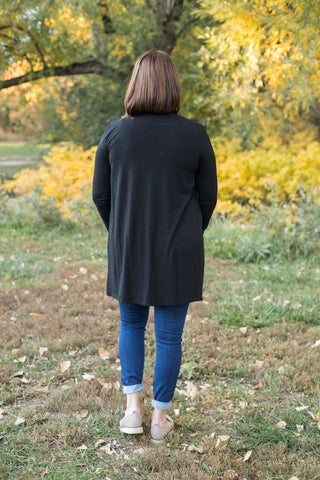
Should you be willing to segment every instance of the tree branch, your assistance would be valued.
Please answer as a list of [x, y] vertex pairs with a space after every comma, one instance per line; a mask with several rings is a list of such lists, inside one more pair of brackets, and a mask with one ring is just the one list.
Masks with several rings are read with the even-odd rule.
[[29, 31], [20, 25], [13, 26], [19, 30], [22, 31], [28, 35], [32, 41], [40, 57], [41, 61], [45, 68], [48, 68], [48, 66], [45, 59], [44, 54], [34, 35]]
[[194, 23], [199, 20], [197, 17], [193, 17], [195, 18], [190, 19], [186, 24], [181, 27], [180, 31], [176, 34], [177, 39], [183, 34], [192, 23]]
[[127, 74], [123, 72], [117, 72], [112, 70], [112, 68], [105, 66], [100, 60], [89, 60], [87, 61], [74, 63], [68, 66], [56, 66], [47, 68], [37, 71], [32, 71], [18, 77], [6, 80], [0, 81], [0, 90], [25, 83], [44, 78], [58, 76], [62, 76], [86, 74], [92, 74], [105, 75], [111, 72], [117, 75], [118, 80], [122, 81], [127, 79]]

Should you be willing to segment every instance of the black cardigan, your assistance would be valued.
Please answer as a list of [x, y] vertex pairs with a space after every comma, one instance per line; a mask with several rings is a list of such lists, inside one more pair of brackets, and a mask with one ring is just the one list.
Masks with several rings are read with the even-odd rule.
[[204, 268], [203, 232], [207, 227], [217, 201], [217, 181], [215, 155], [207, 132], [201, 124], [174, 113], [161, 114], [143, 114], [132, 118], [116, 119], [109, 124], [101, 139], [96, 152], [92, 191], [93, 200], [108, 231], [108, 276], [106, 293], [122, 302], [146, 305], [173, 305], [202, 300], [202, 291]]

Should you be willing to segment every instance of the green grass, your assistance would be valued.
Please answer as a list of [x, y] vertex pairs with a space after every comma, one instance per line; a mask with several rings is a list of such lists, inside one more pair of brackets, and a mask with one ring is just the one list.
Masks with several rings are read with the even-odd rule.
[[[320, 468], [319, 347], [314, 345], [320, 337], [319, 292], [320, 269], [317, 231], [312, 245], [307, 246], [302, 231], [316, 231], [318, 220], [318, 209], [310, 204], [304, 222], [293, 222], [287, 231], [280, 229], [283, 213], [274, 211], [256, 216], [246, 223], [226, 221], [214, 221], [205, 233], [206, 260], [204, 286], [204, 301], [191, 304], [183, 338], [183, 362], [171, 413], [175, 422], [175, 429], [166, 446], [159, 448], [150, 443], [149, 432], [155, 347], [152, 308], [146, 334], [146, 352], [143, 403], [146, 426], [143, 436], [131, 437], [119, 433], [118, 423], [124, 412], [124, 397], [121, 392], [117, 342], [119, 330], [119, 313], [116, 301], [105, 296], [107, 265], [107, 234], [103, 226], [84, 226], [63, 221], [49, 205], [38, 207], [27, 198], [17, 206], [14, 199], [4, 199], [0, 224], [0, 348], [0, 408], [3, 412], [0, 422], [0, 478], [25, 479], [134, 479], [157, 480], [183, 478], [195, 479], [286, 480], [293, 476], [306, 480], [316, 477]], [[222, 448], [216, 446], [218, 435], [229, 435], [229, 440]], [[188, 393], [189, 381], [198, 390], [194, 398]], [[109, 351], [109, 359], [101, 359], [99, 348]], [[70, 367], [62, 373], [60, 363], [70, 360]], [[24, 424], [14, 425], [19, 414], [25, 419]], [[99, 450], [98, 441], [104, 441], [108, 451]], [[243, 462], [243, 456], [252, 449], [250, 460]], [[276, 427], [279, 421], [286, 421], [285, 429]], [[95, 377], [86, 381], [84, 374], [90, 374]], [[12, 376], [22, 369], [23, 375]], [[192, 445], [203, 453], [192, 451]]]
[[22, 168], [36, 168], [40, 161], [42, 160], [43, 156], [47, 154], [51, 147], [51, 144], [33, 144], [29, 142], [0, 142], [0, 180], [12, 178], [14, 174], [18, 172]]

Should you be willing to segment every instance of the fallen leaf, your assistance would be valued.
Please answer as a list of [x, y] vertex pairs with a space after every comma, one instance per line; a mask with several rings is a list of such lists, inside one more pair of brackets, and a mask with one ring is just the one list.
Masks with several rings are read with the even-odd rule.
[[82, 445], [76, 448], [76, 449], [81, 450], [87, 450], [87, 446], [84, 444], [82, 444]]
[[27, 357], [25, 356], [18, 358], [18, 361], [21, 363], [25, 363]]
[[113, 386], [116, 390], [120, 390], [120, 383], [121, 382], [117, 381], [115, 382], [114, 382]]
[[69, 355], [73, 356], [76, 355], [77, 351], [78, 353], [78, 349], [72, 351], [71, 352], [70, 350]]
[[301, 411], [308, 408], [310, 406], [303, 405], [299, 407], [295, 407], [295, 408], [297, 411]]
[[48, 348], [46, 347], [39, 347], [39, 351], [40, 357], [47, 351], [48, 351]]
[[44, 314], [33, 312], [29, 313], [30, 316], [37, 316], [35, 317], [40, 316], [41, 316]]
[[191, 382], [190, 381], [186, 381], [186, 391], [188, 395], [192, 398], [193, 398], [197, 395], [198, 391], [197, 387]]
[[48, 473], [48, 469], [47, 468], [43, 468], [42, 470], [41, 468], [41, 476], [43, 476]]
[[85, 418], [88, 414], [88, 410], [82, 410], [77, 414], [77, 418], [81, 420], [81, 419]]
[[101, 445], [106, 444], [106, 440], [102, 439], [98, 439], [100, 440], [96, 441], [94, 445], [95, 447], [96, 448]]
[[25, 418], [21, 417], [23, 416], [18, 416], [15, 422], [13, 423], [16, 425], [17, 425], [21, 424], [25, 422]]
[[301, 305], [303, 304], [296, 302], [294, 302], [292, 305], [293, 309], [297, 309], [303, 306]]
[[230, 437], [231, 436], [225, 435], [220, 435], [217, 437], [217, 441], [215, 447], [215, 448], [219, 448], [226, 447], [227, 443], [228, 444]]
[[110, 444], [106, 444], [108, 445], [101, 446], [98, 450], [103, 452], [109, 455], [112, 455], [111, 447]]
[[24, 370], [21, 370], [17, 372], [10, 377], [10, 378], [22, 376], [24, 375]]
[[25, 377], [23, 377], [20, 379], [21, 383], [28, 384], [30, 383], [30, 380]]
[[82, 273], [84, 275], [88, 274], [87, 273], [87, 269], [84, 267], [80, 267], [79, 269], [80, 273]]
[[249, 452], [248, 450], [244, 456], [243, 460], [244, 462], [248, 461], [251, 456], [252, 452], [252, 450], [249, 450]]
[[20, 348], [15, 348], [17, 349], [14, 349], [11, 351], [12, 355], [16, 358], [18, 356], [20, 352]]
[[109, 352], [105, 349], [102, 347], [100, 348], [99, 349], [99, 356], [103, 359], [105, 360], [110, 358]]
[[201, 454], [203, 454], [203, 450], [202, 447], [197, 447], [193, 445], [190, 445], [187, 447], [187, 451], [193, 452], [197, 452]]
[[275, 427], [282, 429], [286, 429], [285, 428], [287, 424], [285, 421], [282, 420], [280, 421], [276, 424], [275, 423]]
[[95, 376], [91, 374], [86, 373], [82, 375], [83, 379], [84, 379], [89, 381], [95, 378]]
[[63, 372], [64, 372], [69, 369], [69, 368], [71, 364], [71, 362], [69, 361], [63, 361], [65, 362], [60, 362], [60, 371]]
[[314, 348], [320, 346], [320, 339], [316, 341], [311, 347], [312, 348]]
[[179, 416], [180, 412], [180, 409], [174, 409], [174, 412], [175, 416]]
[[69, 290], [69, 286], [67, 284], [63, 284], [62, 286], [61, 284], [61, 288], [65, 291], [68, 291]]
[[305, 428], [303, 427], [305, 426], [296, 424], [296, 428], [298, 432], [300, 432]]
[[248, 333], [247, 332], [248, 327], [246, 325], [245, 327], [240, 327], [239, 330], [242, 334]]

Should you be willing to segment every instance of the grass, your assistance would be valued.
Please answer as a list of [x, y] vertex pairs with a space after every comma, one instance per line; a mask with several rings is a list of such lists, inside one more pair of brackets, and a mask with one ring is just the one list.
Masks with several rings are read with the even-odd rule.
[[33, 144], [29, 142], [7, 142], [2, 141], [0, 144], [0, 180], [12, 178], [14, 174], [22, 168], [35, 168], [42, 159], [42, 158], [50, 149], [50, 144]]
[[[144, 434], [133, 438], [119, 433], [118, 423], [124, 412], [124, 397], [121, 392], [117, 342], [119, 330], [119, 314], [116, 300], [106, 297], [105, 288], [107, 270], [106, 233], [102, 227], [74, 225], [55, 217], [50, 224], [43, 224], [43, 216], [26, 216], [26, 210], [13, 210], [11, 205], [3, 214], [1, 223], [0, 286], [1, 397], [0, 410], [0, 478], [21, 479], [155, 479], [287, 480], [294, 476], [304, 480], [316, 478], [320, 468], [319, 338], [319, 262], [317, 237], [306, 250], [300, 230], [312, 229], [310, 224], [291, 226], [289, 230], [275, 235], [270, 229], [283, 221], [282, 213], [275, 219], [261, 214], [245, 225], [228, 221], [213, 223], [205, 233], [206, 261], [203, 301], [190, 304], [184, 333], [182, 366], [171, 413], [174, 418], [175, 429], [167, 444], [159, 448], [149, 442], [149, 426], [151, 415], [152, 381], [155, 353], [152, 308], [146, 334], [146, 354], [143, 403], [146, 426]], [[107, 359], [100, 356], [101, 348], [108, 351]], [[246, 462], [243, 458], [248, 451], [253, 451]], [[318, 217], [308, 216], [316, 225]], [[69, 365], [64, 372], [60, 365]], [[25, 420], [17, 424], [18, 417]]]

